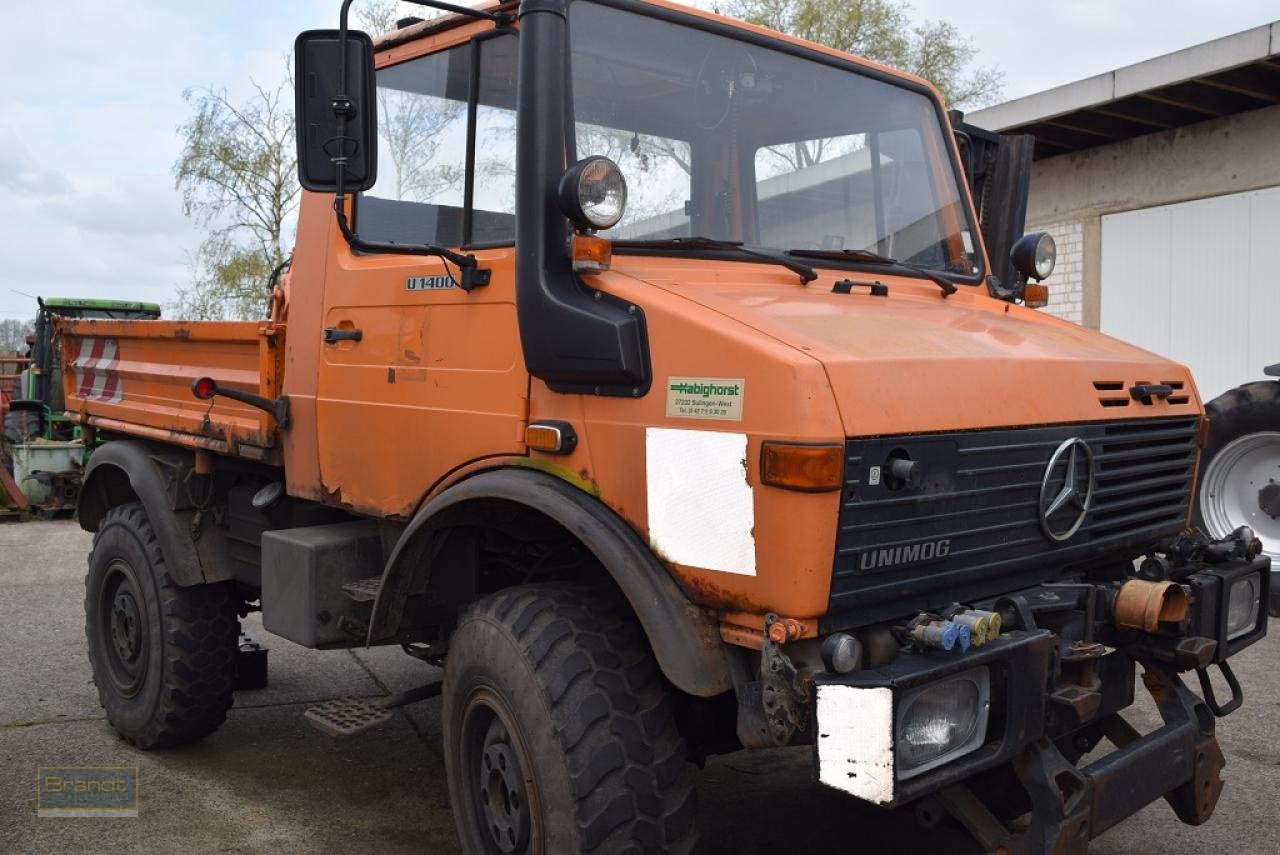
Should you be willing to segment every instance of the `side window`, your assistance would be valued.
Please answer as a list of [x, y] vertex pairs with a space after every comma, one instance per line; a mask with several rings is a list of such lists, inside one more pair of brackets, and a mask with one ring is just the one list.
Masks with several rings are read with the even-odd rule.
[[515, 234], [516, 93], [518, 39], [514, 36], [501, 36], [479, 42], [480, 60], [480, 76], [476, 114], [476, 144], [473, 186], [473, 209], [470, 242], [477, 244], [512, 241]]
[[[457, 247], [468, 243], [509, 241], [514, 238], [514, 178], [516, 37], [505, 36], [462, 45], [379, 70], [377, 77], [379, 156], [377, 184], [359, 198], [356, 211], [358, 231], [365, 239], [403, 243], [428, 243]], [[474, 112], [476, 148], [473, 182], [468, 182], [468, 126], [473, 114], [469, 104], [474, 50], [481, 56], [479, 101]], [[474, 198], [474, 209], [468, 224], [468, 190]]]

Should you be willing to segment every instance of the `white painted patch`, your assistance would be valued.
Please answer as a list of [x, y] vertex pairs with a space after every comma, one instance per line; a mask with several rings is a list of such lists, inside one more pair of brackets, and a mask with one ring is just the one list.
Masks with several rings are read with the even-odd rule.
[[682, 429], [648, 428], [646, 432], [646, 461], [649, 532], [651, 543], [664, 558], [682, 565], [744, 575], [756, 575], [753, 492], [747, 480], [746, 464], [747, 442], [746, 434]]
[[861, 688], [837, 685], [819, 685], [817, 691], [816, 709], [818, 778], [821, 783], [876, 804], [888, 804], [894, 800], [895, 784], [893, 741], [893, 705], [892, 690], [888, 688]]

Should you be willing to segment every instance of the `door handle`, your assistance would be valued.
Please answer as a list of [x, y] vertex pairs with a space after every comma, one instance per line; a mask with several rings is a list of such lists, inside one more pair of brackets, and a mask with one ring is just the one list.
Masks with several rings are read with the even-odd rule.
[[359, 329], [348, 329], [329, 327], [324, 329], [323, 334], [323, 340], [325, 344], [332, 344], [341, 341], [349, 341], [358, 342], [362, 340], [362, 331]]

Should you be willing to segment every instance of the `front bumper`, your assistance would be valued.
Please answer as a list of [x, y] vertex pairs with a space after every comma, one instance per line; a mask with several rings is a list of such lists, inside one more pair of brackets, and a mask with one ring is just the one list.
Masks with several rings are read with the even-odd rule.
[[[885, 666], [840, 677], [824, 673], [815, 679], [816, 709], [815, 758], [819, 781], [877, 805], [895, 806], [1010, 760], [1045, 733], [1047, 693], [1055, 645], [1052, 633], [1042, 630], [1034, 632], [1014, 632], [961, 656], [940, 652], [901, 656]], [[894, 734], [898, 703], [909, 690], [979, 667], [991, 669], [991, 706], [988, 712], [988, 738], [980, 748], [933, 771], [907, 781], [899, 781], [895, 761]]]
[[[1002, 844], [1015, 853], [1032, 838], [1044, 838], [1026, 851], [1054, 851], [1053, 840], [1088, 840], [1163, 795], [1182, 821], [1197, 825], [1211, 815], [1222, 787], [1217, 774], [1224, 763], [1214, 735], [1214, 719], [1237, 708], [1242, 698], [1226, 659], [1265, 636], [1267, 584], [1262, 585], [1263, 606], [1250, 631], [1228, 630], [1228, 594], [1234, 582], [1252, 573], [1270, 581], [1266, 559], [1219, 563], [1190, 576], [1182, 583], [1191, 596], [1187, 618], [1150, 633], [1115, 630], [1103, 634], [1087, 669], [1071, 660], [1077, 646], [1050, 629], [1019, 629], [966, 653], [940, 651], [904, 654], [885, 665], [844, 675], [821, 673], [814, 678], [814, 745], [816, 774], [820, 782], [885, 808], [914, 803], [950, 812], [993, 849]], [[900, 747], [895, 742], [904, 700], [923, 687], [977, 669], [987, 669], [990, 683], [984, 737], [976, 748], [927, 771], [908, 774], [900, 766]], [[1021, 784], [1031, 810], [1031, 824], [1014, 838], [970, 790], [971, 782], [1014, 775]], [[1133, 702], [1136, 665], [1142, 663], [1144, 684], [1160, 711], [1162, 727], [1141, 736], [1118, 713]], [[1185, 686], [1178, 673], [1197, 669], [1207, 690], [1207, 668], [1222, 667], [1234, 694], [1230, 703], [1219, 705], [1210, 691], [1203, 700]], [[1116, 749], [1087, 766], [1077, 764], [1104, 737]]]

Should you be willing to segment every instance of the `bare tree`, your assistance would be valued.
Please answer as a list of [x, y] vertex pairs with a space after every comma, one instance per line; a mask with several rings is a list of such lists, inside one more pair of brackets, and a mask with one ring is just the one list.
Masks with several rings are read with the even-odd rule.
[[26, 337], [34, 331], [34, 322], [15, 319], [0, 319], [0, 357], [18, 355], [25, 355], [27, 350]]
[[965, 108], [984, 106], [999, 99], [1003, 86], [1003, 73], [992, 67], [972, 67], [978, 52], [952, 23], [937, 21], [911, 22], [909, 3], [902, 0], [725, 0], [719, 12], [880, 62], [928, 79], [941, 91], [948, 105]]
[[[727, 0], [717, 11], [895, 67], [932, 81], [949, 105], [969, 108], [991, 104], [1001, 96], [1004, 76], [998, 69], [973, 65], [978, 52], [952, 23], [941, 21], [910, 22], [910, 5], [902, 0]], [[778, 171], [797, 171], [861, 148], [863, 141], [854, 138], [803, 141], [767, 149]]]
[[296, 210], [298, 198], [291, 81], [287, 79], [271, 89], [252, 82], [253, 95], [241, 104], [232, 101], [225, 90], [191, 89], [183, 94], [195, 113], [178, 129], [186, 141], [173, 169], [176, 187], [182, 191], [184, 213], [209, 230], [207, 237], [193, 257], [195, 280], [191, 286], [178, 292], [177, 315], [203, 319], [261, 317], [268, 306], [270, 274], [286, 256], [285, 226]]

